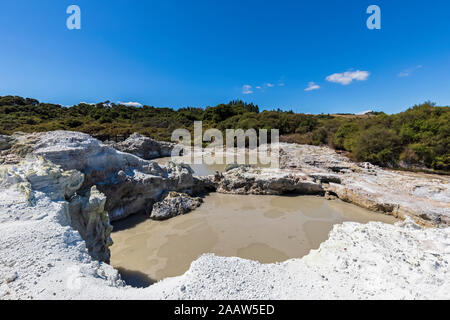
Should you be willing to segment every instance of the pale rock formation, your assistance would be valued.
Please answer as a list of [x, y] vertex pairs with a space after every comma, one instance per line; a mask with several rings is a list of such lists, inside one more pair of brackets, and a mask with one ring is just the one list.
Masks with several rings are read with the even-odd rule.
[[338, 154], [331, 148], [291, 144], [281, 144], [281, 168], [294, 174], [307, 175], [322, 184], [323, 189], [341, 199], [372, 210], [390, 214], [403, 219], [408, 215], [418, 223], [427, 226], [450, 226], [450, 177], [428, 174], [397, 171], [384, 169], [369, 163], [352, 163], [348, 158]]
[[2, 136], [1, 141], [2, 148], [0, 148], [0, 164], [12, 164], [20, 162], [26, 155], [32, 151], [31, 145], [34, 143], [34, 136], [20, 132], [16, 132], [11, 136]]
[[158, 158], [167, 157], [171, 156], [171, 153], [175, 146], [175, 144], [167, 142], [157, 141], [148, 137], [139, 134], [139, 133], [135, 133], [124, 141], [119, 143], [113, 144], [113, 147], [120, 151], [132, 154], [146, 160], [150, 160]]
[[[117, 271], [107, 264], [93, 261], [79, 233], [70, 226], [69, 204], [64, 200], [56, 199], [56, 194], [71, 195], [77, 175], [61, 172], [60, 176], [45, 168], [52, 165], [42, 161], [33, 161], [14, 166], [3, 167], [0, 183], [0, 293], [0, 299], [167, 299], [450, 299], [450, 228], [422, 228], [409, 219], [396, 225], [372, 222], [367, 224], [347, 223], [335, 226], [328, 239], [320, 247], [301, 259], [293, 259], [274, 264], [263, 264], [248, 260], [204, 255], [195, 261], [184, 275], [164, 280], [144, 289], [137, 289], [125, 286]], [[33, 190], [30, 183], [25, 179], [29, 171], [41, 171], [57, 178], [58, 182], [41, 191]], [[98, 197], [93, 190], [89, 199]], [[100, 199], [91, 201], [101, 203]], [[67, 184], [62, 183], [65, 177]]]
[[[124, 218], [131, 214], [142, 212], [150, 214], [153, 204], [167, 191], [177, 191], [190, 193], [203, 188], [201, 181], [197, 181], [192, 175], [192, 171], [188, 166], [171, 163], [167, 168], [159, 166], [156, 162], [148, 161], [131, 154], [118, 151], [113, 148], [86, 134], [76, 132], [61, 131], [27, 134], [17, 134], [12, 136], [11, 146], [5, 155], [16, 162], [28, 154], [38, 155], [60, 166], [66, 170], [76, 170], [81, 172], [86, 176], [81, 190], [88, 190], [95, 185], [106, 197], [105, 209], [108, 213], [112, 221]], [[145, 137], [134, 137], [138, 140]]]
[[292, 172], [269, 168], [260, 169], [247, 166], [239, 166], [222, 173], [218, 173], [212, 178], [211, 178], [216, 187], [216, 191], [221, 193], [244, 194], [271, 195], [277, 195], [290, 193], [303, 194], [324, 194], [323, 188], [306, 175], [298, 174], [292, 174]]
[[[59, 283], [65, 287], [77, 287], [77, 280], [71, 281], [70, 276], [77, 270], [88, 270], [86, 274], [93, 279], [101, 279], [105, 285], [111, 284], [115, 286], [124, 285], [117, 272], [111, 267], [102, 263], [94, 262], [88, 252], [90, 244], [81, 239], [80, 232], [87, 232], [81, 227], [79, 232], [72, 227], [69, 199], [76, 197], [76, 192], [83, 182], [83, 174], [76, 171], [64, 171], [59, 167], [41, 158], [29, 157], [17, 165], [0, 166], [0, 299], [31, 299], [43, 294], [47, 294], [54, 298], [58, 297], [55, 291], [55, 283]], [[87, 206], [84, 211], [89, 215], [99, 215], [108, 218], [98, 210], [88, 213]], [[99, 222], [93, 229], [99, 230], [103, 229], [103, 223]], [[103, 197], [98, 194], [94, 197]]]
[[[33, 161], [28, 159], [21, 167], [25, 168], [32, 167], [26, 175], [25, 182], [32, 185], [28, 188], [46, 193], [52, 199], [65, 199], [69, 201], [69, 212], [73, 227], [78, 230], [85, 241], [89, 252], [95, 259], [108, 262], [110, 257], [109, 247], [112, 243], [110, 236], [111, 230], [110, 221], [121, 219], [138, 212], [151, 213], [153, 206], [168, 191], [186, 192], [192, 194], [203, 189], [202, 181], [198, 180], [192, 176], [192, 169], [186, 165], [170, 163], [166, 169], [153, 162], [144, 160], [131, 154], [120, 152], [85, 134], [65, 131], [58, 131], [45, 133], [25, 134], [20, 133], [13, 136], [8, 151], [8, 157], [16, 162], [25, 157], [41, 157], [45, 164], [34, 166]], [[73, 175], [71, 184], [67, 184], [66, 175]], [[53, 166], [50, 162], [58, 166]]]
[[17, 215], [16, 211], [25, 205], [38, 209], [37, 202], [41, 199], [35, 195], [45, 194], [48, 199], [62, 204], [65, 210], [65, 216], [61, 224], [69, 224], [78, 231], [86, 242], [86, 246], [93, 257], [101, 261], [109, 262], [109, 247], [112, 243], [110, 236], [112, 230], [108, 216], [104, 209], [106, 198], [94, 187], [83, 196], [77, 193], [84, 181], [84, 175], [77, 170], [64, 171], [59, 167], [50, 162], [39, 157], [28, 156], [19, 166], [3, 166], [0, 170], [0, 187], [5, 189], [6, 201], [9, 194], [19, 193], [24, 196], [25, 202], [20, 201], [1, 213], [0, 220], [17, 220], [40, 219], [47, 216], [46, 209], [39, 213], [34, 210], [25, 210], [24, 213], [31, 212], [32, 216]]
[[110, 261], [110, 254], [109, 247], [113, 244], [110, 235], [113, 229], [110, 223], [108, 214], [104, 209], [106, 201], [106, 197], [93, 186], [90, 191], [83, 195], [77, 195], [70, 199], [69, 206], [69, 211], [71, 219], [71, 226], [80, 233], [81, 237], [85, 240], [89, 254], [96, 260], [108, 262]]

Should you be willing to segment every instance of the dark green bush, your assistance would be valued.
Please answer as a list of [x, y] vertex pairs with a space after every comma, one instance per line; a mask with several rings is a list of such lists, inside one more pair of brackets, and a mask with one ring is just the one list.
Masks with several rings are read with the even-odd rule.
[[415, 106], [402, 113], [390, 115], [380, 112], [374, 112], [367, 116], [357, 116], [349, 114], [333, 115], [316, 115], [296, 114], [291, 111], [286, 112], [281, 110], [259, 112], [259, 106], [238, 100], [205, 109], [189, 107], [176, 110], [169, 108], [157, 108], [150, 106], [134, 107], [105, 102], [93, 105], [82, 103], [69, 108], [54, 104], [40, 103], [35, 99], [12, 96], [0, 97], [0, 134], [11, 134], [17, 131], [25, 131], [76, 130], [95, 135], [127, 135], [134, 132], [139, 132], [161, 140], [170, 140], [173, 129], [186, 128], [192, 132], [194, 121], [203, 120], [204, 129], [210, 128], [227, 129], [279, 129], [285, 141], [318, 145], [328, 145], [337, 149], [348, 151], [350, 156], [359, 161], [366, 161], [385, 166], [405, 165], [411, 167], [425, 167], [448, 172], [450, 163], [450, 107], [437, 107], [429, 102]]

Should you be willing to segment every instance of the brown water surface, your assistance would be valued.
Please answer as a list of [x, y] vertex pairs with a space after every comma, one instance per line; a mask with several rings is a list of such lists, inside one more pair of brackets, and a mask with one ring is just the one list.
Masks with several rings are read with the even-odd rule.
[[321, 197], [307, 196], [273, 196], [231, 195], [214, 193], [205, 197], [203, 205], [191, 213], [162, 222], [149, 220], [145, 216], [137, 215], [114, 224], [115, 230], [112, 235], [113, 240], [111, 264], [121, 270], [124, 277], [128, 282], [133, 281], [139, 285], [146, 281], [150, 283], [168, 277], [181, 275], [188, 270], [191, 263], [204, 253], [213, 253], [220, 256], [236, 256], [265, 263], [281, 262], [291, 258], [299, 258], [307, 254], [312, 249], [317, 249], [321, 243], [327, 239], [333, 225], [347, 221], [354, 221], [364, 223], [371, 221], [380, 221], [393, 224], [396, 220], [392, 217], [372, 212], [338, 200], [328, 201]]
[[[194, 170], [194, 175], [201, 176], [214, 175], [216, 171], [224, 172], [227, 165], [224, 157], [222, 164], [211, 164], [207, 165], [205, 164], [201, 164], [189, 163], [189, 166]], [[161, 158], [153, 160], [154, 161], [161, 165], [166, 165], [170, 161], [182, 161], [183, 157], [175, 157], [173, 158], [169, 157]], [[270, 163], [268, 164], [263, 164], [258, 160], [256, 164], [250, 164], [249, 157], [246, 153], [246, 159], [244, 164], [250, 165], [251, 166], [255, 166], [263, 168], [266, 167], [270, 167]]]

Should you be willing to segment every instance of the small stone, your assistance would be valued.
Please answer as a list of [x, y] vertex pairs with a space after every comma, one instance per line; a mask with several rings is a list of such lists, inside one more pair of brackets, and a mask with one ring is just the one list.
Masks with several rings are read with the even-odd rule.
[[7, 276], [5, 280], [6, 280], [6, 283], [10, 283], [15, 281], [18, 277], [18, 276], [17, 272], [14, 272], [8, 275]]
[[155, 220], [165, 220], [171, 218], [175, 216], [186, 214], [200, 206], [202, 202], [203, 202], [201, 198], [195, 198], [183, 193], [171, 192], [166, 195], [163, 201], [156, 203], [153, 207], [153, 209], [150, 217]]

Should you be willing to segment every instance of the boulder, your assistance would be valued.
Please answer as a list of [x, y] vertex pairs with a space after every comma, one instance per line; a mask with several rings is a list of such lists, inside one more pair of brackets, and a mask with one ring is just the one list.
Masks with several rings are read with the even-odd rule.
[[324, 190], [321, 185], [305, 175], [296, 173], [288, 170], [283, 171], [278, 169], [266, 168], [262, 169], [254, 168], [244, 165], [242, 165], [231, 169], [223, 173], [218, 173], [214, 176], [210, 176], [210, 181], [216, 186], [216, 190], [223, 193], [244, 194], [271, 195], [278, 195], [292, 193], [310, 195], [323, 194]]
[[139, 134], [135, 133], [129, 137], [129, 138], [122, 142], [117, 143], [113, 145], [117, 150], [135, 155], [141, 158], [146, 160], [150, 160], [158, 158], [167, 157], [171, 156], [171, 153], [175, 146], [175, 144], [167, 142], [161, 142]]
[[409, 216], [417, 223], [424, 226], [449, 226], [450, 217], [450, 176], [407, 172], [384, 169], [366, 162], [362, 163], [357, 163], [327, 147], [322, 147], [292, 144], [281, 144], [280, 171], [294, 172], [307, 175], [320, 184], [327, 193], [336, 196], [342, 200], [355, 204], [368, 209], [404, 219]]
[[188, 195], [183, 193], [173, 192], [169, 192], [162, 201], [154, 204], [152, 212], [150, 218], [156, 220], [166, 220], [173, 217], [186, 214], [200, 206], [203, 201], [200, 197], [192, 197]]

